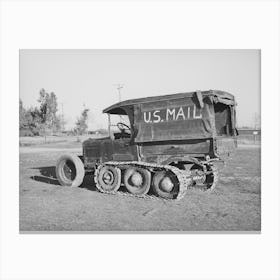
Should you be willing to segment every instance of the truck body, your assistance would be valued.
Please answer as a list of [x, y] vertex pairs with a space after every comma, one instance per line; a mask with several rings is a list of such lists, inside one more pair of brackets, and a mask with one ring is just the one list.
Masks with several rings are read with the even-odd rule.
[[[192, 157], [202, 158], [208, 155], [211, 159], [216, 158], [223, 158], [235, 150], [237, 143], [237, 134], [235, 124], [236, 113], [235, 112], [235, 101], [233, 96], [227, 93], [219, 91], [209, 91], [197, 93], [186, 93], [144, 98], [126, 101], [118, 103], [102, 111], [108, 114], [126, 115], [129, 116], [131, 132], [126, 134], [118, 133], [114, 136], [98, 139], [89, 139], [83, 143], [83, 152], [85, 167], [91, 169], [98, 163], [109, 161], [144, 161], [158, 163], [170, 163], [177, 158], [182, 159]], [[201, 94], [202, 100], [201, 105], [197, 96]], [[111, 134], [111, 128], [109, 123], [109, 134]]]
[[[154, 188], [156, 194], [164, 198], [175, 198], [182, 197], [189, 185], [206, 185], [206, 189], [212, 189], [217, 181], [217, 174], [213, 167], [215, 162], [226, 159], [237, 147], [236, 111], [236, 103], [233, 94], [218, 90], [208, 90], [157, 96], [129, 100], [117, 103], [103, 110], [108, 116], [108, 137], [97, 139], [89, 139], [83, 142], [83, 164], [85, 172], [91, 172], [95, 174], [97, 187], [104, 192], [110, 192], [100, 186], [99, 170], [103, 168], [119, 169], [119, 175], [111, 173], [111, 177], [119, 176], [118, 185], [132, 186], [141, 185], [146, 175], [141, 173], [149, 172], [148, 178], [149, 184], [153, 185], [155, 180], [158, 188]], [[121, 122], [117, 124], [119, 131], [113, 131], [111, 121], [111, 115], [126, 116], [130, 124], [125, 124]], [[159, 190], [159, 177], [166, 187], [180, 185], [172, 195], [161, 194]], [[130, 178], [136, 179], [136, 184], [126, 182], [125, 173], [131, 173]], [[145, 195], [149, 190], [147, 186], [145, 191]]]

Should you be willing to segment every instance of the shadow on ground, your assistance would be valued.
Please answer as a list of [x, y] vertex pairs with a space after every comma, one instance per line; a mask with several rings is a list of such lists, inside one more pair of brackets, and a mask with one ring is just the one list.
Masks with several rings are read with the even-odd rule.
[[[45, 183], [53, 185], [60, 185], [59, 181], [57, 180], [56, 173], [56, 167], [54, 166], [43, 166], [45, 167], [41, 167], [31, 168], [39, 171], [40, 175], [35, 175], [30, 177], [31, 179], [36, 181]], [[96, 189], [95, 184], [93, 177], [93, 175], [86, 175], [80, 188], [84, 188], [90, 190], [97, 191], [97, 187]]]
[[[36, 175], [30, 176], [30, 180], [31, 179], [38, 182], [46, 183], [52, 185], [60, 185], [59, 181], [57, 180], [56, 173], [56, 167], [54, 166], [45, 166], [41, 167], [34, 167], [30, 169], [34, 170], [38, 170], [40, 174], [41, 175]], [[99, 192], [99, 191], [96, 187], [93, 174], [87, 174], [84, 178], [83, 183], [78, 187], [85, 189]], [[118, 190], [119, 192], [124, 193], [128, 193], [128, 191], [124, 185], [122, 184]], [[155, 195], [151, 187], [149, 191], [148, 190], [148, 195]]]
[[36, 181], [50, 184], [55, 185], [60, 185], [56, 177], [55, 166], [48, 166], [46, 167], [30, 168], [33, 169], [39, 170], [40, 174], [39, 176], [37, 175], [31, 176], [30, 178]]

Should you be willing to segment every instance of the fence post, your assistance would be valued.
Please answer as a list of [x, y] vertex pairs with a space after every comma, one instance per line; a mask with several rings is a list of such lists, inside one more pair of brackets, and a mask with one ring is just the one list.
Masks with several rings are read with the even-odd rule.
[[253, 131], [254, 139], [254, 144], [256, 144], [256, 140], [258, 132], [259, 131]]

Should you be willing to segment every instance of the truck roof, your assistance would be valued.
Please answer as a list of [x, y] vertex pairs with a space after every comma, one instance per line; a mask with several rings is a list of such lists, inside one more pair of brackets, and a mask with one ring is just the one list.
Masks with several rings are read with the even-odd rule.
[[[124, 114], [124, 108], [133, 106], [133, 105], [160, 101], [167, 100], [179, 99], [181, 98], [194, 96], [192, 95], [198, 91], [193, 91], [195, 92], [188, 92], [172, 94], [155, 96], [142, 98], [132, 99], [116, 103], [108, 107], [103, 110], [103, 113], [116, 114]], [[235, 103], [234, 96], [231, 94], [227, 92], [219, 90], [210, 90], [206, 91], [200, 91], [203, 97], [206, 96], [212, 96], [217, 98], [219, 102], [226, 104], [234, 105]]]

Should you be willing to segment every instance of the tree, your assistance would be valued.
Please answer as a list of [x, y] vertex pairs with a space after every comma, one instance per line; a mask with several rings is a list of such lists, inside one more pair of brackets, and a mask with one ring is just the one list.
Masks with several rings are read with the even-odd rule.
[[26, 109], [23, 107], [23, 103], [21, 99], [19, 101], [19, 129], [25, 133], [33, 135], [39, 135], [39, 134], [41, 127], [41, 119], [40, 112], [37, 107], [33, 108]]
[[77, 119], [76, 123], [75, 132], [77, 135], [81, 135], [85, 133], [86, 132], [88, 127], [87, 123], [88, 119], [88, 115], [89, 109], [85, 108], [82, 112], [80, 117]]
[[42, 130], [44, 129], [44, 125], [42, 123], [41, 114], [40, 110], [36, 107], [35, 108], [31, 107], [26, 112], [26, 120], [29, 128], [35, 135], [39, 135]]
[[66, 122], [63, 115], [61, 114], [62, 115], [58, 115], [56, 120], [55, 123], [55, 130], [58, 131], [63, 131], [65, 126]]
[[45, 133], [47, 129], [52, 131], [53, 132], [58, 125], [59, 119], [56, 115], [58, 109], [57, 108], [57, 99], [56, 95], [52, 92], [50, 94], [48, 93], [43, 89], [41, 89], [39, 94], [40, 96], [38, 100], [40, 104], [40, 112], [41, 124], [45, 131]]
[[19, 125], [20, 129], [26, 129], [30, 131], [34, 134], [38, 135], [42, 133], [42, 131], [46, 138], [47, 130], [49, 130], [52, 132], [57, 131], [61, 129], [64, 123], [63, 117], [57, 116], [58, 107], [57, 102], [57, 98], [54, 92], [48, 93], [42, 88], [39, 93], [39, 97], [38, 101], [40, 104], [39, 108], [33, 107], [26, 109], [24, 108], [21, 98], [19, 101]]
[[26, 124], [26, 110], [24, 109], [22, 100], [20, 98], [19, 103], [19, 127], [20, 129], [25, 128]]

